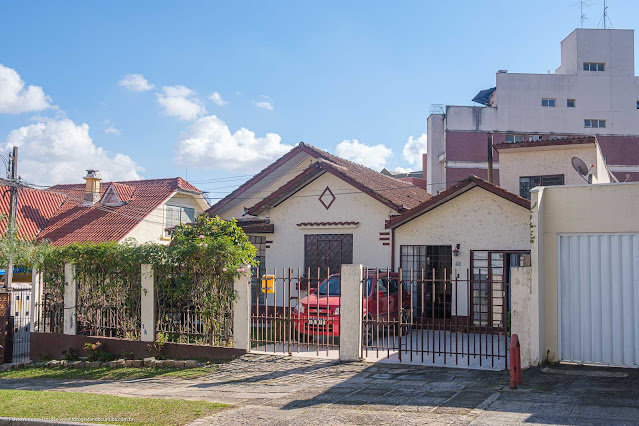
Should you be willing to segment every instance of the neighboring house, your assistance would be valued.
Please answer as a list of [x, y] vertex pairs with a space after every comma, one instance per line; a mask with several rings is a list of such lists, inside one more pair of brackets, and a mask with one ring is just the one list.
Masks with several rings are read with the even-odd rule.
[[[428, 120], [428, 164], [425, 174], [428, 192], [434, 195], [471, 174], [486, 178], [487, 174], [487, 157], [486, 148], [487, 132], [494, 131], [494, 144], [555, 139], [596, 134], [611, 171], [621, 177], [629, 173], [631, 180], [639, 180], [639, 150], [635, 148], [639, 140], [639, 81], [635, 74], [634, 47], [634, 31], [611, 29], [576, 29], [561, 42], [561, 66], [550, 74], [511, 73], [501, 69], [496, 75], [496, 87], [481, 91], [472, 101], [485, 106], [446, 106], [445, 113], [431, 114]], [[499, 184], [502, 170], [500, 158], [495, 157], [495, 182]]]
[[280, 276], [283, 268], [293, 268], [296, 277], [298, 267], [302, 276], [316, 276], [319, 267], [322, 277], [328, 268], [336, 273], [342, 263], [361, 263], [369, 267], [380, 268], [390, 267], [391, 251], [390, 232], [385, 229], [385, 221], [416, 206], [431, 197], [423, 189], [322, 151], [303, 142], [207, 211], [228, 219], [235, 217], [258, 247], [262, 273], [267, 267], [270, 274], [275, 268]]
[[135, 239], [137, 243], [153, 242], [167, 245], [171, 239], [168, 229], [180, 223], [192, 222], [196, 215], [202, 213], [210, 206], [199, 190], [182, 178], [172, 178], [102, 183], [99, 171], [89, 170], [85, 178], [86, 184], [73, 184], [55, 185], [44, 192], [62, 195], [67, 198], [37, 237], [41, 240], [48, 240], [54, 245], [63, 245], [75, 242], [102, 242], [111, 241], [120, 242], [130, 238]]
[[585, 183], [585, 179], [573, 168], [572, 159], [576, 157], [582, 160], [590, 170], [590, 183], [608, 183], [617, 181], [616, 177], [609, 171], [599, 146], [596, 136], [557, 140], [546, 140], [512, 143], [502, 143], [494, 146], [500, 157], [500, 167], [501, 187], [530, 200], [530, 190], [538, 186], [579, 185]]
[[[379, 173], [398, 179], [408, 182], [416, 186], [426, 189], [426, 181], [423, 177], [425, 174], [424, 170], [426, 170], [425, 168], [421, 171], [401, 172], [395, 171], [391, 171], [385, 168]], [[426, 168], [427, 158], [427, 154], [422, 154], [423, 158], [423, 164]]]
[[[492, 295], [508, 290], [510, 282], [510, 268], [522, 264], [524, 256], [530, 254], [530, 201], [474, 176], [470, 176], [428, 200], [390, 220], [386, 227], [392, 232], [393, 250], [393, 266], [401, 268], [402, 278], [408, 282], [413, 279], [413, 300], [414, 316], [420, 316], [422, 302], [447, 307], [435, 311], [435, 318], [465, 320], [469, 314], [473, 323], [477, 325], [491, 324], [502, 319], [502, 306], [492, 306]], [[451, 279], [446, 287], [438, 285], [433, 299], [431, 285], [424, 285], [426, 295], [421, 293], [422, 270], [424, 281]], [[475, 294], [470, 305], [468, 299], [469, 280], [473, 280], [472, 289]], [[455, 278], [460, 280], [457, 290], [453, 288]]]
[[[29, 240], [35, 239], [59, 209], [66, 199], [64, 195], [52, 193], [36, 189], [21, 187], [18, 191], [17, 222], [17, 235], [20, 239]], [[0, 233], [4, 234], [7, 228], [10, 202], [10, 188], [7, 186], [0, 186], [0, 213], [4, 216], [0, 223]]]

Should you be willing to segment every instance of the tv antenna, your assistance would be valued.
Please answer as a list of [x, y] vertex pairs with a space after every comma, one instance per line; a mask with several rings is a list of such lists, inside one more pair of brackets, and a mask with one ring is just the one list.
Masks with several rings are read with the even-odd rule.
[[580, 1], [579, 2], [580, 8], [580, 12], [581, 28], [584, 28], [585, 22], [588, 19], [585, 13], [584, 12], [584, 7], [588, 7], [591, 5], [587, 2], [582, 0]]
[[599, 28], [603, 22], [603, 29], [607, 29], [608, 27], [613, 28], [611, 21], [609, 17], [608, 12], [607, 0], [604, 0], [603, 3], [604, 5], [602, 18], [600, 19], [598, 27]]
[[592, 184], [592, 176], [590, 172], [594, 165], [589, 168], [583, 160], [578, 157], [572, 157], [572, 165], [575, 170], [587, 183]]

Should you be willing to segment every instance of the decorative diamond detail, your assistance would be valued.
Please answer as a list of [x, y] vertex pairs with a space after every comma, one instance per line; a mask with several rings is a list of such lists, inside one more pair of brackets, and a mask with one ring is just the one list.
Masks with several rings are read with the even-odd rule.
[[336, 199], [336, 197], [328, 186], [327, 186], [320, 196], [319, 199], [320, 203], [328, 210]]

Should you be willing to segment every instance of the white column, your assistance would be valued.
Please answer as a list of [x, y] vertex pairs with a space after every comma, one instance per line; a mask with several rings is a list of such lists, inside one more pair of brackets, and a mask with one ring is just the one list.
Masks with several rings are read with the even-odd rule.
[[340, 361], [356, 361], [361, 359], [362, 335], [362, 289], [363, 265], [348, 265], [344, 264], [341, 267], [339, 331], [340, 335], [340, 340], [339, 357]]
[[[511, 272], [511, 334], [518, 334], [520, 345], [521, 367], [528, 368], [531, 364], [533, 360], [532, 355], [533, 354], [532, 347], [534, 346], [531, 332], [533, 315], [532, 314], [532, 296], [533, 292], [532, 281], [532, 267], [512, 267]], [[534, 364], [537, 364], [536, 356]]]
[[544, 201], [544, 188], [542, 187], [535, 190], [531, 190], [531, 254], [532, 279], [531, 310], [531, 328], [530, 332], [531, 350], [531, 365], [539, 365], [545, 358], [544, 350], [545, 346], [544, 287], [544, 278], [543, 245], [544, 233], [543, 229]]
[[64, 267], [65, 286], [64, 289], [64, 316], [63, 333], [67, 335], [76, 335], [77, 333], [76, 311], [77, 293], [77, 285], [75, 277], [75, 269], [74, 265], [70, 263], [66, 263]]
[[40, 328], [39, 320], [42, 314], [43, 305], [42, 304], [42, 272], [38, 269], [32, 269], [32, 277], [31, 300], [29, 312], [30, 312], [30, 331], [41, 331]]
[[239, 277], [235, 278], [234, 283], [234, 289], [236, 293], [236, 299], [234, 304], [233, 317], [233, 347], [239, 349], [250, 351], [250, 330], [251, 290], [251, 266], [247, 265], [243, 267]]
[[148, 264], [143, 264], [141, 267], [141, 341], [151, 342], [155, 341], [155, 334], [156, 320], [154, 282], [154, 274], [152, 265]]

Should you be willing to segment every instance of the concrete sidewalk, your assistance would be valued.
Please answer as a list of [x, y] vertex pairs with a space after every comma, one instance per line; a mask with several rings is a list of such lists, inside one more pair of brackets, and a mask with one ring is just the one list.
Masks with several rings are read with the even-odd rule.
[[255, 424], [259, 423], [292, 424], [388, 424], [393, 423], [416, 424], [511, 424], [515, 423], [542, 424], [639, 424], [639, 370], [626, 370], [563, 366], [525, 371], [523, 377], [524, 385], [514, 391], [508, 390], [508, 372], [500, 372], [383, 364], [357, 363], [340, 364], [336, 361], [265, 355], [248, 355], [230, 363], [219, 366], [209, 377], [190, 380], [149, 379], [118, 381], [43, 380], [0, 380], [0, 389], [30, 389], [101, 393], [127, 396], [194, 399], [228, 403], [234, 406], [195, 424]]

